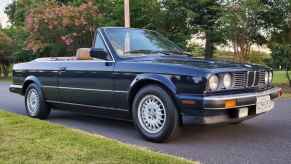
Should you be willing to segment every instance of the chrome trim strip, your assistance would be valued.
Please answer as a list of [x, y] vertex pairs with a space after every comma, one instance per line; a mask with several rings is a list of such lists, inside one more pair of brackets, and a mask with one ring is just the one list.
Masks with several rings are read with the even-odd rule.
[[22, 85], [10, 85], [10, 88], [14, 88], [21, 89], [23, 88]]
[[235, 94], [231, 95], [227, 95], [213, 96], [203, 97], [203, 100], [208, 101], [217, 101], [222, 100], [237, 99], [244, 98], [255, 97], [262, 96], [278, 92], [282, 89], [280, 88], [276, 87], [262, 92], [251, 93]]
[[130, 110], [118, 108], [106, 107], [99, 106], [89, 105], [81, 104], [73, 103], [58, 101], [50, 100], [46, 100], [46, 102], [51, 103], [63, 104], [70, 105], [81, 106], [86, 107], [100, 109], [113, 110], [127, 112]]
[[254, 71], [254, 75], [253, 80], [254, 78], [252, 86], [253, 88], [255, 86], [256, 78], [257, 71]]
[[[222, 110], [227, 109], [227, 110], [230, 108], [204, 108], [202, 109], [211, 110]], [[250, 104], [246, 105], [236, 106], [235, 109], [238, 108], [240, 108], [252, 106], [257, 104]], [[232, 110], [231, 107], [230, 110]]]
[[63, 61], [59, 60], [55, 60], [49, 61], [50, 60], [46, 61], [33, 61], [36, 62], [40, 62], [38, 63], [45, 62], [84, 62], [99, 63], [114, 63], [114, 61], [110, 60], [112, 61], [102, 60], [66, 60], [68, 61], [64, 60]]
[[99, 29], [98, 32], [98, 34], [100, 34], [102, 38], [103, 42], [104, 42], [106, 47], [109, 52], [110, 56], [111, 55], [113, 63], [114, 61], [115, 63], [115, 59], [111, 50], [110, 47], [109, 47], [107, 42], [106, 41], [104, 36], [103, 35], [102, 31]]
[[246, 83], [244, 88], [248, 88], [249, 86], [248, 87], [249, 83], [249, 75], [250, 71], [247, 71], [247, 73], [246, 77], [247, 75], [246, 79]]
[[128, 91], [111, 90], [104, 90], [98, 89], [84, 88], [80, 88], [66, 87], [50, 86], [45, 85], [41, 87], [45, 88], [49, 88], [64, 89], [76, 90], [89, 91], [104, 92], [108, 92], [123, 93], [128, 93]]

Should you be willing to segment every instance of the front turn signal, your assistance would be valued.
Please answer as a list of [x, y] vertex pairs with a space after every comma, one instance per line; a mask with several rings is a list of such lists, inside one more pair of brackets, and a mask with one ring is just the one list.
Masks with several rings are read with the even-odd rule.
[[225, 107], [226, 109], [235, 108], [237, 105], [236, 100], [226, 100], [225, 103]]

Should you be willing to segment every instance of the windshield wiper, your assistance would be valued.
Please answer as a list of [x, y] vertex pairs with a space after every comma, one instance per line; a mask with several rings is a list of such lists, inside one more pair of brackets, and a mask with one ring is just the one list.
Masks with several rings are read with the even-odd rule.
[[190, 54], [185, 52], [179, 51], [175, 51], [165, 50], [161, 50], [163, 51], [158, 51], [156, 52], [162, 53], [166, 55], [171, 55], [180, 54], [188, 56], [193, 56]]
[[141, 53], [150, 54], [157, 53], [161, 53], [165, 55], [169, 55], [182, 54], [187, 56], [191, 56], [193, 55], [183, 52], [179, 51], [163, 50], [153, 50], [139, 49], [141, 50], [136, 50], [128, 51], [124, 52], [124, 54], [128, 54]]

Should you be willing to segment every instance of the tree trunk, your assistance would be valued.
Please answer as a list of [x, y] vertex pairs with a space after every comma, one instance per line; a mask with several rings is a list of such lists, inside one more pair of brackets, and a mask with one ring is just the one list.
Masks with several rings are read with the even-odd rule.
[[215, 47], [214, 48], [214, 43], [212, 39], [211, 32], [207, 31], [206, 34], [206, 42], [204, 54], [204, 57], [207, 59], [213, 58], [214, 49]]
[[291, 86], [291, 78], [289, 74], [289, 68], [287, 66], [286, 71], [286, 76], [288, 80], [289, 84], [290, 88]]
[[9, 65], [4, 65], [2, 66], [2, 70], [4, 77], [4, 78], [8, 78], [9, 74]]

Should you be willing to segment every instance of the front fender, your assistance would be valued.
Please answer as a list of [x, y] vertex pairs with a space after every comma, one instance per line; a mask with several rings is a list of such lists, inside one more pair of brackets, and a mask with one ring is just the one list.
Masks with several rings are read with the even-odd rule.
[[40, 80], [35, 76], [31, 75], [31, 76], [26, 77], [23, 83], [22, 88], [22, 93], [24, 94], [26, 90], [26, 88], [30, 85], [28, 84], [34, 83], [40, 87], [41, 89], [42, 84]]
[[24, 83], [32, 82], [38, 85], [39, 86], [41, 86], [42, 85], [39, 79], [35, 76], [31, 76], [33, 75], [26, 77], [23, 83], [24, 86], [26, 84]]
[[167, 75], [153, 74], [140, 74], [132, 81], [130, 85], [129, 92], [130, 93], [141, 83], [145, 82], [146, 81], [150, 81], [158, 83], [167, 88], [171, 93], [175, 95], [176, 93], [176, 88], [175, 84], [171, 81], [171, 75]]

